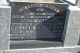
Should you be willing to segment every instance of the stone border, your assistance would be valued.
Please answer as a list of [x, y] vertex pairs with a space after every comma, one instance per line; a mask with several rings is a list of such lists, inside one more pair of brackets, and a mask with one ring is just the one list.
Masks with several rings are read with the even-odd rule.
[[80, 32], [79, 34], [80, 26], [80, 8], [79, 8], [76, 6], [69, 6], [67, 13], [66, 21], [65, 25], [64, 32], [65, 37], [64, 46], [74, 46], [78, 44], [79, 38]]
[[0, 6], [0, 13], [1, 11], [0, 16], [0, 47], [2, 50], [9, 49], [10, 37], [10, 29], [11, 17], [11, 7], [9, 6]]
[[15, 49], [9, 50], [4, 50], [3, 53], [78, 53], [80, 50], [80, 46], [72, 46], [68, 47], [54, 47], [44, 48], [40, 48], [28, 49], [17, 49], [13, 50]]

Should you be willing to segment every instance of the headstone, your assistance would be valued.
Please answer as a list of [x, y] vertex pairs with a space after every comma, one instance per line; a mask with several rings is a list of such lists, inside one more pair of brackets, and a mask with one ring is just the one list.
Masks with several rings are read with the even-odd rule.
[[10, 6], [0, 6], [0, 49], [4, 50], [5, 49], [9, 49], [10, 36], [10, 27], [11, 15], [11, 10]]
[[79, 34], [80, 26], [80, 8], [79, 8], [76, 6], [69, 6], [69, 8], [67, 12], [67, 18], [66, 16], [67, 20], [66, 18], [65, 29], [63, 30], [67, 30], [63, 32], [65, 33], [64, 36], [65, 34], [64, 46], [74, 46], [78, 44], [79, 37], [80, 33]]
[[[11, 16], [12, 14], [11, 19], [11, 27], [10, 31], [11, 29], [10, 34], [11, 34], [10, 36], [11, 48], [15, 47], [15, 48], [19, 47], [20, 48], [20, 45], [25, 45], [21, 47], [22, 48], [26, 48], [24, 47], [28, 48], [32, 48], [36, 47], [35, 48], [47, 46], [47, 47], [52, 46], [62, 46], [62, 40], [64, 25], [66, 17], [66, 13], [68, 5], [69, 4], [64, 3], [60, 4], [62, 3], [51, 4], [53, 3], [37, 3], [21, 2], [12, 2], [11, 6], [12, 10], [10, 11], [12, 11]], [[45, 42], [47, 41], [52, 41], [50, 42]], [[22, 42], [24, 43], [26, 44], [22, 44]], [[24, 41], [25, 40], [27, 41]], [[59, 43], [56, 43], [57, 42]]]
[[68, 5], [66, 4], [62, 5], [64, 4], [50, 4], [44, 3], [46, 4], [40, 3], [14, 3], [14, 5], [12, 5], [12, 11], [11, 26], [11, 40], [49, 40], [56, 41], [54, 40], [58, 41], [62, 41], [63, 32], [65, 20], [66, 16], [65, 17], [67, 8]]

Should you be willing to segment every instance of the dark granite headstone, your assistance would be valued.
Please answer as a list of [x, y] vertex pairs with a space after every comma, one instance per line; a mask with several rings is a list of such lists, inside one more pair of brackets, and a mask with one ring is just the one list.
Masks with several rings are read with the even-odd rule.
[[12, 6], [12, 11], [11, 26], [11, 40], [51, 40], [55, 41], [53, 40], [61, 41], [62, 39], [63, 32], [64, 26], [66, 15], [67, 6], [69, 5], [65, 4], [54, 4], [40, 3], [18, 3], [16, 2], [10, 6]]

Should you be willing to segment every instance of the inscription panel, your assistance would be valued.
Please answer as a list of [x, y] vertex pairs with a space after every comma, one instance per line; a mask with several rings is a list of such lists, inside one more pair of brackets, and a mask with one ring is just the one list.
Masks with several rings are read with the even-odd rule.
[[55, 40], [53, 39], [57, 40], [55, 39], [61, 40], [63, 32], [65, 20], [65, 14], [67, 13], [65, 13], [67, 9], [67, 4], [62, 5], [64, 4], [53, 4], [39, 3], [14, 3], [12, 6], [12, 11], [11, 26], [11, 40], [32, 40], [36, 39], [43, 40]]

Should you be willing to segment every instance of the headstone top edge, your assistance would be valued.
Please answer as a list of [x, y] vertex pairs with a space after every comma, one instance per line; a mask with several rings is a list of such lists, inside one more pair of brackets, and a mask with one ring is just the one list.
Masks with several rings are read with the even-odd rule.
[[56, 3], [44, 2], [10, 2], [13, 3], [32, 3], [36, 4], [34, 3], [39, 4], [62, 4], [65, 5], [63, 4], [68, 5], [68, 3], [58, 3], [54, 2]]
[[[52, 2], [41, 2], [29, 1], [25, 1], [27, 2], [38, 3], [54, 3]], [[23, 1], [9, 1], [12, 2], [25, 2]]]

